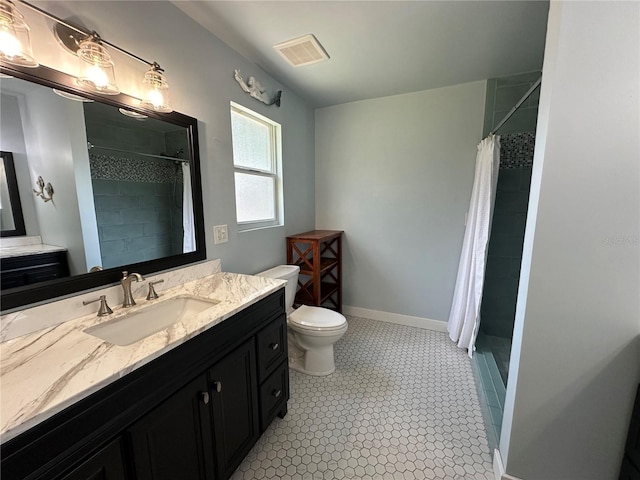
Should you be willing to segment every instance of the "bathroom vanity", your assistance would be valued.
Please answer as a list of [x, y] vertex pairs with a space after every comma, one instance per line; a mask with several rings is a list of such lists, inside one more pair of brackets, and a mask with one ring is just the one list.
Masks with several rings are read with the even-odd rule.
[[67, 259], [67, 252], [65, 248], [41, 244], [11, 247], [0, 246], [0, 269], [1, 289], [4, 290], [61, 278], [69, 277], [69, 269]]
[[[126, 357], [133, 359], [117, 366], [110, 378], [95, 380], [100, 387], [87, 385], [85, 391], [94, 391], [78, 400], [70, 396], [61, 405], [60, 411], [43, 419], [34, 414], [29, 428], [4, 442], [1, 447], [3, 480], [62, 479], [66, 480], [95, 479], [228, 479], [276, 415], [286, 415], [289, 389], [286, 324], [283, 282], [222, 272], [181, 287], [177, 293], [203, 296], [207, 292], [218, 303], [184, 327], [185, 340], [178, 338], [177, 328], [157, 333], [130, 346], [118, 347], [94, 338], [85, 339], [87, 326], [105, 320], [85, 318], [14, 340], [26, 346], [11, 346], [22, 351], [47, 335], [63, 335], [51, 343], [53, 349], [67, 341], [90, 350], [92, 354], [70, 370], [76, 374], [83, 369], [91, 370], [91, 362], [97, 363], [93, 371], [108, 376], [105, 364], [116, 364]], [[14, 425], [3, 424], [3, 433], [20, 430], [20, 411], [28, 411], [34, 402], [44, 402], [58, 393], [55, 382], [46, 395], [38, 395], [13, 412]], [[75, 378], [69, 382], [60, 379], [60, 390], [67, 388], [66, 384], [84, 380]], [[3, 357], [3, 376], [13, 363]], [[18, 393], [10, 388], [2, 391], [4, 396]], [[67, 329], [64, 334], [54, 333], [57, 328]], [[157, 349], [153, 344], [168, 344]], [[21, 359], [14, 362], [22, 369]]]

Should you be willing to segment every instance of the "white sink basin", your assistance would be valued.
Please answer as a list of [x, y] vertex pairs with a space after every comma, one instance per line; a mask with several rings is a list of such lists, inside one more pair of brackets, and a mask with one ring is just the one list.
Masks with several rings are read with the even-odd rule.
[[86, 329], [84, 332], [115, 345], [126, 346], [134, 343], [155, 333], [165, 329], [189, 316], [193, 316], [219, 303], [220, 301], [185, 295], [176, 297], [155, 303], [114, 319]]

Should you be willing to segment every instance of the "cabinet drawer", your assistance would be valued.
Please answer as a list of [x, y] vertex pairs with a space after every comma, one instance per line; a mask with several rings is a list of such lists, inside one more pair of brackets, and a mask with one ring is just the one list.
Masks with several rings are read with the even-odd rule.
[[118, 438], [100, 450], [82, 463], [71, 472], [64, 476], [61, 480], [79, 480], [92, 479], [115, 480], [121, 480], [128, 477], [125, 473], [124, 460], [122, 452], [122, 440]]
[[269, 377], [264, 382], [260, 388], [260, 421], [261, 431], [265, 430], [277, 414], [281, 412], [286, 413], [286, 403], [289, 397], [289, 386], [288, 361], [283, 361]]
[[260, 331], [257, 335], [257, 342], [259, 373], [258, 371], [259, 382], [261, 382], [287, 357], [287, 333], [286, 318], [283, 314], [282, 316]]

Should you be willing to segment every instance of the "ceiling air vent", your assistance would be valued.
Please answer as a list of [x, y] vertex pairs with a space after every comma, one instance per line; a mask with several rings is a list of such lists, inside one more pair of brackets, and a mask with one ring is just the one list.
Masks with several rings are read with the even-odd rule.
[[277, 50], [292, 66], [297, 67], [309, 65], [329, 59], [329, 56], [313, 34], [309, 34], [277, 44], [273, 48]]

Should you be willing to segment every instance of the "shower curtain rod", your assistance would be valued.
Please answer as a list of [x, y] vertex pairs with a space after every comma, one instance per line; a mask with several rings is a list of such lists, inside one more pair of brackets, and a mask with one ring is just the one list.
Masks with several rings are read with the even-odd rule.
[[488, 135], [492, 135], [496, 133], [498, 129], [502, 127], [511, 117], [515, 112], [528, 98], [533, 92], [537, 88], [540, 86], [542, 77], [540, 77], [523, 96], [498, 124], [495, 128], [494, 127]]
[[189, 163], [189, 160], [168, 156], [144, 153], [131, 151], [109, 147], [100, 146], [94, 145], [89, 142], [87, 144], [88, 150], [91, 150], [93, 148], [108, 150], [123, 153], [136, 155], [155, 158], [163, 159], [181, 162]]

